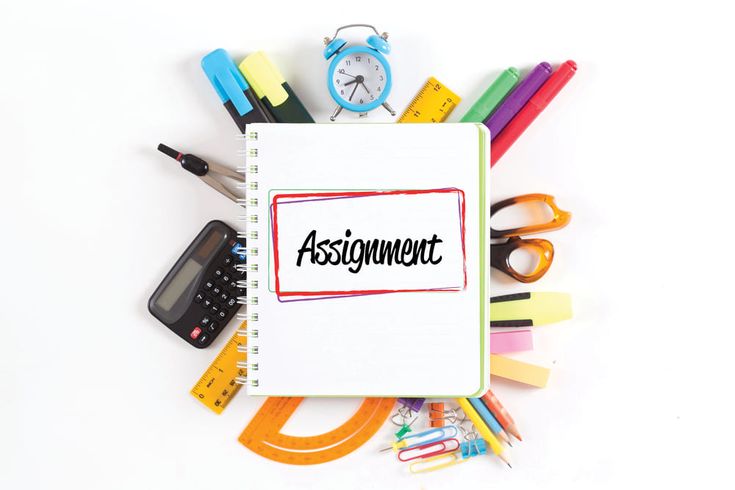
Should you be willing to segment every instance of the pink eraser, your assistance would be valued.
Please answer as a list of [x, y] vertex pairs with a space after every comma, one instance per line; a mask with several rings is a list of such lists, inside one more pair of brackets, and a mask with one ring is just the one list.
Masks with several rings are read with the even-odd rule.
[[532, 350], [533, 348], [532, 330], [512, 330], [514, 331], [495, 332], [491, 332], [490, 349], [491, 354], [501, 354]]

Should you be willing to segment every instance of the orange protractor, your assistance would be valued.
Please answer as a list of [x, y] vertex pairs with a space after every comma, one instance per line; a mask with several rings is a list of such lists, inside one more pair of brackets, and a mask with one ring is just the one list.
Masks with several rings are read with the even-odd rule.
[[239, 437], [239, 441], [255, 453], [272, 460], [288, 464], [303, 465], [318, 464], [335, 460], [352, 452], [361, 446], [375, 434], [385, 422], [389, 416], [395, 403], [395, 398], [366, 398], [354, 415], [346, 422], [339, 427], [327, 433], [311, 436], [293, 436], [281, 433], [280, 430], [304, 398], [288, 397], [269, 397]]

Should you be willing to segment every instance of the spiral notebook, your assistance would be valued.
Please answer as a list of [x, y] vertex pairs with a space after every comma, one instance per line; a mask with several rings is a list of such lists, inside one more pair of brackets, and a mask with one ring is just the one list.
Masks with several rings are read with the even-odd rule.
[[480, 124], [257, 124], [248, 125], [245, 141], [246, 200], [242, 236], [246, 237], [247, 275], [246, 319], [250, 330], [247, 393], [253, 395], [286, 396], [461, 397], [481, 396], [489, 385], [489, 257], [487, 175], [489, 167], [489, 132]]

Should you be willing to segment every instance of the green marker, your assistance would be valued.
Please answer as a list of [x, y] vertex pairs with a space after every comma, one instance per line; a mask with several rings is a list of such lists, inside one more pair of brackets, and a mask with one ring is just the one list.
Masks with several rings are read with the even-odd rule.
[[501, 73], [482, 95], [473, 105], [459, 122], [467, 122], [482, 123], [485, 119], [489, 117], [496, 108], [505, 98], [520, 80], [518, 69], [511, 67]]

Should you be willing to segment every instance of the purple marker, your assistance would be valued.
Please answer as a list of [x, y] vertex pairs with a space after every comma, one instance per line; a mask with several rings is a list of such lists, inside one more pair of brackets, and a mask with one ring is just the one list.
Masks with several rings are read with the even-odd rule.
[[491, 134], [491, 141], [495, 139], [503, 129], [522, 108], [541, 86], [550, 76], [552, 72], [552, 66], [546, 62], [542, 62], [533, 69], [518, 85], [507, 97], [493, 114], [484, 121]]

